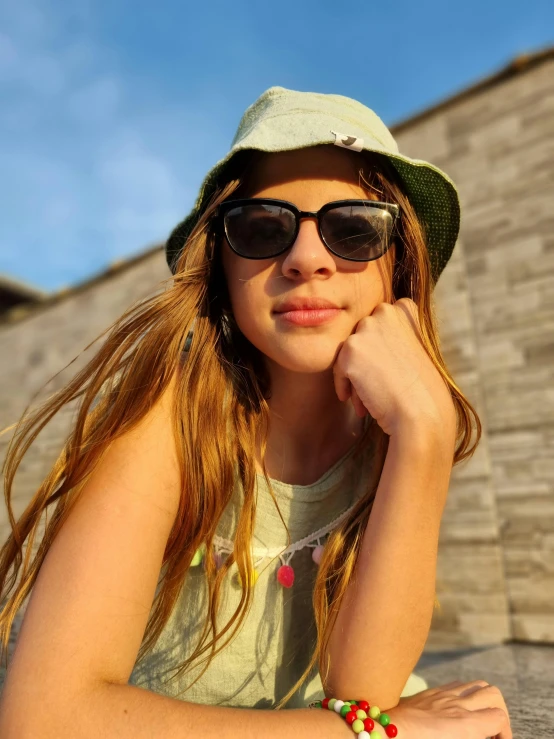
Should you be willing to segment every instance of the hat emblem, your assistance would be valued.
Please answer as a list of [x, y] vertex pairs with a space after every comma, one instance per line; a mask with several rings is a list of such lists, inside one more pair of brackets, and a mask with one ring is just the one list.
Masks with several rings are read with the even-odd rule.
[[363, 148], [363, 138], [358, 137], [330, 130], [330, 132], [335, 135], [335, 140], [334, 144], [341, 147], [350, 149], [356, 151], [361, 151]]

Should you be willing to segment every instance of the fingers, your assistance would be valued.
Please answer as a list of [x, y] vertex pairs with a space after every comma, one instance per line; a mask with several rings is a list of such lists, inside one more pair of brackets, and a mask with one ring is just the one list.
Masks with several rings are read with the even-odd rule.
[[482, 680], [477, 680], [471, 682], [455, 681], [429, 689], [427, 692], [436, 692], [449, 691], [459, 696], [464, 690], [475, 687], [480, 688], [488, 685], [489, 684]]
[[479, 680], [468, 683], [464, 683], [460, 690], [457, 694], [461, 697], [468, 696], [480, 690], [492, 687], [490, 684], [483, 680]]
[[513, 734], [510, 725], [509, 718], [506, 712], [499, 708], [494, 707], [492, 708], [479, 709], [473, 712], [475, 721], [475, 736], [482, 736], [485, 731], [487, 736], [496, 739], [513, 739]]
[[367, 414], [367, 410], [361, 400], [349, 378], [339, 374], [339, 372], [334, 372], [334, 382], [336, 394], [341, 402], [344, 402], [350, 398], [358, 417], [362, 418]]
[[474, 727], [472, 733], [466, 735], [477, 738], [486, 737], [490, 739], [513, 739], [508, 710], [502, 694], [499, 688], [483, 680], [476, 680], [469, 682], [456, 681], [423, 691], [407, 699], [407, 702], [414, 701], [422, 710], [439, 711], [442, 706]]
[[433, 690], [445, 690], [467, 684], [460, 681], [453, 681], [453, 682], [433, 688]]
[[486, 687], [480, 688], [478, 687], [471, 689], [471, 692], [465, 692], [459, 697], [463, 698], [462, 703], [465, 707], [469, 707], [471, 711], [473, 706], [478, 707], [498, 707], [508, 713], [507, 707], [503, 696], [499, 688], [493, 685], [487, 685]]
[[339, 372], [334, 370], [334, 380], [335, 390], [338, 397], [341, 402], [347, 401], [351, 394], [353, 387], [349, 379], [343, 375], [339, 374]]
[[439, 690], [446, 690], [460, 697], [470, 694], [477, 690], [488, 687], [490, 684], [483, 680], [476, 680], [470, 682], [454, 681], [451, 683], [445, 685], [439, 686]]
[[399, 308], [403, 311], [411, 326], [414, 333], [420, 342], [422, 344], [422, 332], [419, 318], [418, 307], [416, 303], [411, 298], [402, 298], [394, 302], [394, 306]]
[[351, 386], [351, 400], [357, 415], [362, 418], [367, 414], [367, 410], [360, 399], [354, 387], [355, 386]]
[[345, 374], [342, 368], [342, 362], [343, 362], [341, 353], [344, 342], [338, 347], [332, 369], [334, 385], [337, 396], [341, 402], [345, 402], [350, 397], [352, 389], [352, 385], [349, 379]]
[[508, 708], [501, 691], [496, 685], [491, 685], [484, 680], [475, 680], [471, 683], [465, 683], [452, 691], [459, 695], [461, 705], [473, 713], [478, 714], [479, 728], [480, 732], [487, 731], [487, 735], [496, 739], [513, 739]]

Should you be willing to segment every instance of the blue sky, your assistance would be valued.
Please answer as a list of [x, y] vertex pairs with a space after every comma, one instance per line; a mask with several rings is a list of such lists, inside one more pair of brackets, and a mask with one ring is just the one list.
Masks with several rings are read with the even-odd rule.
[[462, 3], [434, 0], [383, 2], [305, 0], [270, 2], [193, 2], [126, 0], [5, 0], [0, 5], [0, 272], [50, 291], [78, 282], [118, 260], [164, 240], [173, 226], [189, 211], [207, 169], [226, 154], [244, 109], [272, 85], [352, 96], [375, 110], [390, 126], [496, 71], [520, 53], [533, 52], [554, 42], [554, 3], [550, 0], [511, 1], [466, 0]]

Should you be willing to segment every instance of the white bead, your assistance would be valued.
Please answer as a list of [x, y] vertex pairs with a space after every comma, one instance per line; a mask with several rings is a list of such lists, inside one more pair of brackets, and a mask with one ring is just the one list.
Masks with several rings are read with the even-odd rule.
[[337, 700], [334, 704], [333, 709], [336, 713], [340, 713], [341, 708], [344, 706], [344, 701], [340, 700]]
[[314, 549], [312, 553], [312, 558], [315, 563], [319, 565], [323, 554], [324, 548], [322, 545], [317, 545]]
[[357, 734], [358, 738], [359, 739], [370, 739], [370, 734], [366, 731], [364, 730]]

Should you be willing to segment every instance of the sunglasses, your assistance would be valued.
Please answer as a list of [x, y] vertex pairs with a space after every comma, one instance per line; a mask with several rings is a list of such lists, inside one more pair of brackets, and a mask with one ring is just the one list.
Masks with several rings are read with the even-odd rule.
[[365, 262], [377, 259], [384, 255], [390, 246], [395, 224], [399, 214], [399, 205], [369, 200], [351, 199], [328, 202], [317, 212], [301, 211], [292, 202], [268, 198], [248, 198], [225, 201], [218, 206], [214, 215], [216, 233], [225, 235], [232, 250], [240, 256], [250, 259], [265, 259], [279, 256], [291, 247], [297, 238], [301, 218], [317, 218], [319, 236], [330, 252], [339, 257], [347, 260]]

